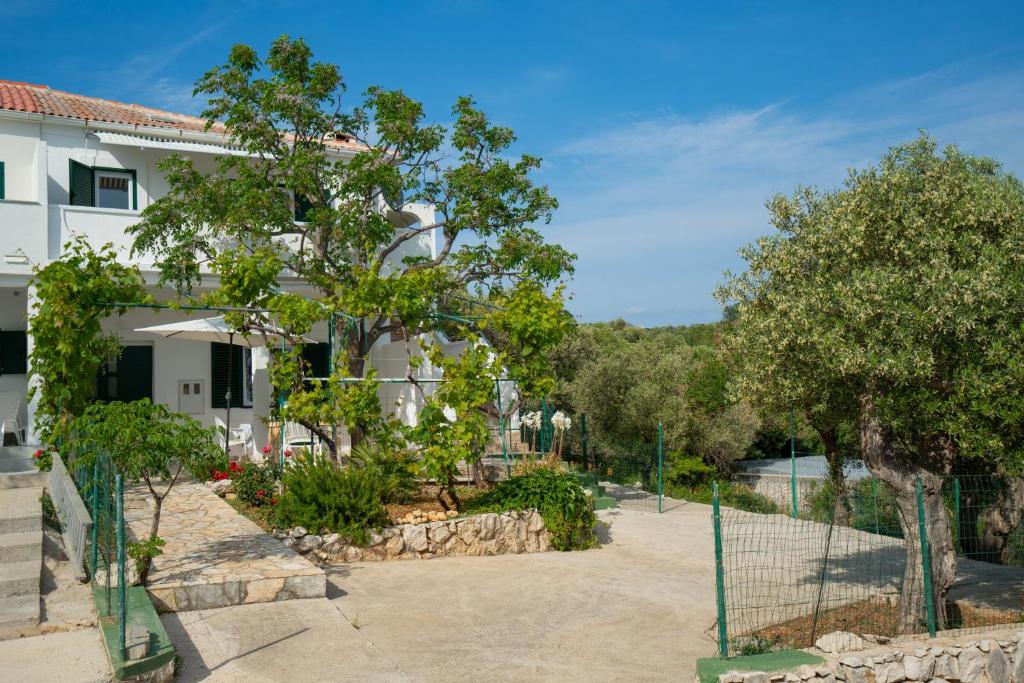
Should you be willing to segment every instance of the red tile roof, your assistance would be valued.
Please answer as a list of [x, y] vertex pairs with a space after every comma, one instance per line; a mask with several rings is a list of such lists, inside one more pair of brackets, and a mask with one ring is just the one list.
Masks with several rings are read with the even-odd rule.
[[[98, 98], [85, 96], [52, 89], [47, 86], [0, 79], [0, 110], [34, 113], [57, 117], [101, 123], [109, 123], [194, 132], [206, 132], [206, 119], [152, 108], [136, 104], [129, 104]], [[338, 139], [328, 144], [349, 149], [360, 149], [360, 144], [348, 140]], [[209, 132], [223, 134], [226, 128], [219, 122], [210, 127]]]

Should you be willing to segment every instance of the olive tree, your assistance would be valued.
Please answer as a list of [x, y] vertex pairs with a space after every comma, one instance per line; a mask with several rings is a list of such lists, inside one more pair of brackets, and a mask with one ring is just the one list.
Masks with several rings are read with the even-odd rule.
[[827, 409], [842, 415], [855, 400], [862, 456], [870, 472], [894, 488], [907, 554], [899, 621], [904, 632], [920, 629], [922, 562], [915, 488], [921, 482], [938, 618], [945, 620], [945, 593], [955, 580], [956, 564], [950, 527], [940, 490], [957, 460], [983, 461], [989, 472], [1017, 467], [1024, 452], [1019, 407], [1024, 400], [1018, 360], [1024, 352], [1024, 277], [1024, 187], [993, 160], [968, 155], [951, 146], [939, 153], [935, 141], [926, 135], [890, 150], [876, 166], [851, 172], [843, 187], [827, 193], [803, 189], [791, 197], [775, 197], [768, 205], [778, 234], [760, 239], [742, 252], [749, 269], [730, 279], [721, 292], [724, 299], [737, 307], [738, 323], [734, 348], [745, 356], [746, 381], [765, 381], [765, 389], [806, 405], [820, 395]]

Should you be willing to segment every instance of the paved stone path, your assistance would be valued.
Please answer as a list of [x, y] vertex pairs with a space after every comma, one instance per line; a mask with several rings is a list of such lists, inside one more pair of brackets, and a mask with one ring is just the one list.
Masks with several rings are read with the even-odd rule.
[[708, 506], [687, 504], [664, 515], [624, 510], [601, 511], [600, 518], [611, 523], [602, 548], [583, 552], [443, 558], [415, 561], [373, 562], [338, 565], [330, 571], [327, 600], [302, 600], [164, 615], [162, 619], [183, 660], [179, 681], [356, 681], [375, 680], [450, 681], [691, 680], [696, 658], [715, 654], [715, 644], [706, 634], [715, 621], [713, 543]]
[[[191, 480], [177, 483], [163, 505], [159, 534], [166, 542], [162, 555], [156, 558], [147, 587], [158, 611], [182, 611], [301, 598], [323, 597], [326, 586], [324, 572], [263, 531], [254, 523], [239, 514], [203, 484]], [[147, 536], [152, 513], [151, 499], [144, 484], [125, 491], [125, 516], [132, 535], [137, 538]]]

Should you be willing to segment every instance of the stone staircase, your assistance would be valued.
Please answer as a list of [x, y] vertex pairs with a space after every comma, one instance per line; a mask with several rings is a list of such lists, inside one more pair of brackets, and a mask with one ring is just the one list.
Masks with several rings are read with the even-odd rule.
[[40, 580], [43, 558], [42, 510], [40, 500], [42, 489], [37, 487], [20, 487], [0, 491], [0, 639], [18, 636], [36, 627], [40, 620]]
[[619, 507], [617, 501], [607, 494], [605, 487], [599, 484], [595, 475], [587, 472], [574, 472], [573, 475], [581, 486], [590, 493], [593, 503], [595, 511], [600, 510]]

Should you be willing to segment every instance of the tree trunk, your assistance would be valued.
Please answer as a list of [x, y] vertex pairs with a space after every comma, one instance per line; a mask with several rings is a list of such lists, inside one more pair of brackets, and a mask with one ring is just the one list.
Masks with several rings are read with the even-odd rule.
[[[337, 324], [339, 332], [346, 336], [336, 335], [337, 338], [345, 339], [347, 355], [347, 367], [349, 377], [360, 378], [364, 377], [366, 361], [364, 355], [369, 350], [365, 350], [365, 334], [361, 325], [352, 327], [346, 331], [343, 327], [343, 321], [339, 318]], [[345, 426], [350, 436], [350, 443], [353, 448], [366, 440], [366, 432], [363, 426], [354, 424]]]
[[[1008, 558], [1007, 540], [1010, 534], [1018, 527], [1024, 514], [1024, 479], [1013, 478], [1006, 481], [1000, 490], [998, 500], [984, 512], [985, 530], [980, 543], [985, 561], [1007, 564]], [[976, 517], [971, 517], [970, 522], [973, 531]], [[961, 521], [961, 529], [963, 529], [965, 520]]]
[[924, 579], [916, 485], [919, 476], [921, 482], [926, 533], [930, 550], [933, 601], [937, 626], [943, 629], [946, 619], [945, 596], [955, 579], [956, 563], [951, 530], [942, 495], [942, 486], [952, 467], [956, 448], [946, 436], [935, 436], [923, 442], [915, 452], [895, 451], [892, 436], [876, 415], [872, 397], [866, 396], [861, 399], [860, 433], [864, 463], [871, 473], [891, 487], [895, 494], [905, 546], [905, 563], [900, 602], [899, 633], [920, 633], [926, 626]]
[[828, 466], [828, 476], [834, 490], [835, 498], [833, 512], [833, 520], [835, 524], [850, 526], [850, 509], [846, 489], [843, 469], [844, 461], [839, 452], [838, 432], [834, 427], [817, 429], [825, 447], [825, 455]]
[[[158, 533], [163, 501], [163, 496], [154, 496], [154, 510], [150, 527], [149, 540], [156, 538]], [[147, 557], [141, 572], [139, 574], [140, 585], [145, 585], [151, 569], [153, 558]]]

